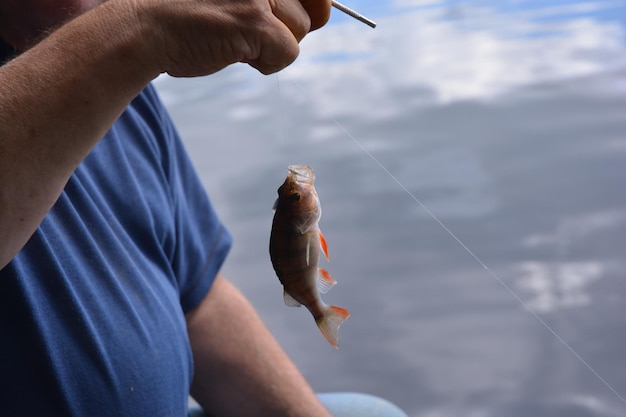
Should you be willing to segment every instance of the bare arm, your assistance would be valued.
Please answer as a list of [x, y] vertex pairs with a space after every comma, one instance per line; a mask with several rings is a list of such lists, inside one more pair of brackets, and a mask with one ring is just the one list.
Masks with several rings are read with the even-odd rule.
[[[42, 43], [0, 68], [0, 84], [2, 91], [0, 95], [0, 268], [7, 264], [36, 229], [45, 214], [55, 202], [72, 172], [111, 125], [130, 101], [158, 72], [153, 63], [150, 70], [142, 68], [137, 61], [139, 54], [134, 55], [131, 39], [142, 34], [133, 32], [142, 30], [122, 22], [106, 21], [106, 12], [99, 15], [86, 16], [61, 28]], [[104, 26], [120, 24], [116, 35], [110, 35], [98, 29], [98, 25]], [[128, 6], [123, 12], [133, 14]], [[86, 30], [89, 26], [97, 30]]]
[[330, 415], [318, 400], [311, 388], [275, 340], [244, 296], [222, 276], [218, 276], [211, 290], [198, 307], [187, 315], [187, 325], [195, 363], [195, 372], [191, 394], [205, 409], [218, 416], [254, 416], [325, 417]]
[[193, 76], [211, 74], [234, 62], [247, 62], [265, 74], [278, 71], [293, 61], [299, 52], [298, 43], [310, 29], [324, 24], [328, 17], [331, 1], [263, 0], [189, 0], [173, 2], [169, 0], [110, 0], [64, 25], [30, 50], [0, 68], [0, 268], [4, 267], [25, 244], [59, 196], [71, 174], [105, 133], [131, 100], [159, 73], [166, 72], [179, 76]]

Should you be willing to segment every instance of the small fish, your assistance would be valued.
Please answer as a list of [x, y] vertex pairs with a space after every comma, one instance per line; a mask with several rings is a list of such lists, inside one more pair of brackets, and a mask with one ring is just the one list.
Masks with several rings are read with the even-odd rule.
[[315, 175], [310, 167], [303, 165], [290, 165], [286, 181], [278, 188], [278, 197], [274, 205], [274, 215], [270, 239], [270, 257], [275, 271], [284, 288], [284, 301], [287, 306], [296, 307], [304, 304], [312, 314], [321, 332], [334, 348], [338, 348], [338, 328], [350, 315], [348, 311], [339, 307], [326, 305], [320, 298], [320, 294], [328, 291], [337, 283], [327, 271], [317, 266], [321, 249], [328, 260], [327, 243], [318, 226], [321, 215], [321, 208], [318, 195], [314, 187]]

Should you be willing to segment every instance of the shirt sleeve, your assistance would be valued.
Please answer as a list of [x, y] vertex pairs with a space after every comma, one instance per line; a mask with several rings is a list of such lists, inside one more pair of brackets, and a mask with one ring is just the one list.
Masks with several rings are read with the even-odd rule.
[[168, 139], [167, 152], [163, 159], [170, 186], [176, 232], [171, 258], [171, 264], [178, 283], [182, 309], [186, 313], [194, 309], [208, 292], [228, 253], [232, 244], [232, 237], [219, 218], [196, 172], [172, 121], [151, 86], [149, 94], [153, 95], [160, 108], [161, 124]]

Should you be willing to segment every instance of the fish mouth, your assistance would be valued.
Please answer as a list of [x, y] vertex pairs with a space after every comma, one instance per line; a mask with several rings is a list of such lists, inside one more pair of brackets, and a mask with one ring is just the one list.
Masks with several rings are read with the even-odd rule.
[[295, 180], [298, 183], [303, 183], [313, 185], [315, 180], [314, 172], [309, 166], [303, 165], [289, 165], [288, 168], [288, 176]]

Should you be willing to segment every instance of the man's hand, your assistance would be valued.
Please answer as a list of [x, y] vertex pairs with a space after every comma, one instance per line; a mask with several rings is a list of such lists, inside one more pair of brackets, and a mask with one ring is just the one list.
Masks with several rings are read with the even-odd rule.
[[311, 29], [319, 28], [328, 20], [331, 4], [330, 0], [224, 0], [207, 1], [203, 0], [137, 0], [135, 4], [135, 11], [140, 21], [153, 29], [155, 46], [152, 50], [159, 69], [174, 76], [193, 76], [211, 74], [233, 63], [246, 62], [264, 74], [269, 74], [281, 70], [295, 60], [299, 52], [298, 44]]
[[[195, 76], [213, 73], [235, 62], [245, 62], [266, 74], [278, 71], [292, 62], [299, 53], [298, 42], [311, 30], [320, 27], [329, 19], [331, 0], [109, 0], [68, 22], [17, 58], [0, 68], [0, 244], [0, 269], [10, 262], [35, 231], [60, 194], [72, 173], [138, 93], [154, 78], [164, 71], [177, 76]], [[25, 13], [43, 13], [44, 9], [30, 10], [31, 2], [23, 0], [6, 9], [0, 7], [1, 17], [16, 23], [12, 26], [0, 26], [0, 33], [4, 40], [12, 39], [15, 46], [25, 44], [48, 27], [32, 28], [30, 35], [9, 31], [18, 26]]]

